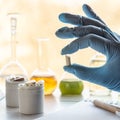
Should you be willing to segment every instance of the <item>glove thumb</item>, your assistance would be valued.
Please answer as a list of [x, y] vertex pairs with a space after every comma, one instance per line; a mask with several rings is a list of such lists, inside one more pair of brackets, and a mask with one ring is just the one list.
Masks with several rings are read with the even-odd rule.
[[[104, 80], [101, 75], [102, 67], [92, 68], [93, 67], [89, 68], [91, 67], [86, 67], [81, 65], [75, 64], [73, 64], [69, 66], [64, 66], [64, 70], [68, 72], [73, 74], [79, 78], [83, 80], [89, 81], [93, 83], [103, 85], [104, 81], [102, 80]], [[100, 77], [100, 81], [99, 79]]]

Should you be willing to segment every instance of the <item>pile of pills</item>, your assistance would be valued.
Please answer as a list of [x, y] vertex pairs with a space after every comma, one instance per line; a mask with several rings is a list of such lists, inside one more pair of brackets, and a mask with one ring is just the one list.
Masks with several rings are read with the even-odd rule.
[[20, 84], [20, 87], [35, 87], [43, 85], [44, 81], [42, 80], [37, 82], [34, 80], [30, 80], [24, 83], [25, 84]]
[[10, 76], [10, 81], [14, 82], [17, 81], [24, 81], [24, 77], [18, 76]]
[[20, 75], [14, 76], [16, 75], [11, 75], [7, 77], [6, 80], [6, 105], [10, 107], [18, 107], [19, 106], [18, 99], [18, 85], [20, 84], [24, 84], [27, 80], [27, 79], [23, 77], [25, 76]]
[[22, 84], [19, 84], [18, 90], [19, 106], [19, 112], [25, 114], [34, 114], [43, 113], [44, 97], [44, 81], [41, 81], [37, 82], [34, 80], [28, 80], [28, 81]]

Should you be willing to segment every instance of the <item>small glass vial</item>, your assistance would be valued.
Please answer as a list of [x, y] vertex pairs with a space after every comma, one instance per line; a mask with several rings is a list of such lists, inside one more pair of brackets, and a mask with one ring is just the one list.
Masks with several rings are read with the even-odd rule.
[[6, 105], [10, 107], [19, 107], [18, 96], [18, 84], [23, 83], [27, 80], [24, 78], [22, 77], [24, 76], [16, 76], [12, 75], [6, 78]]
[[32, 80], [28, 82], [27, 82], [24, 84], [20, 84], [18, 90], [19, 106], [19, 112], [25, 114], [36, 114], [41, 113], [42, 115], [44, 108], [43, 110], [44, 104], [44, 81], [41, 81], [37, 82]]

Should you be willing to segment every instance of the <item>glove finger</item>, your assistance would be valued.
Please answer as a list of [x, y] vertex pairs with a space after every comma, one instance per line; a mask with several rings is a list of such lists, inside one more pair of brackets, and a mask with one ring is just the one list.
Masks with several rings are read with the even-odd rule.
[[83, 16], [75, 15], [67, 13], [63, 13], [59, 15], [59, 20], [65, 23], [69, 23], [75, 25], [80, 25], [78, 26], [83, 25], [81, 26], [88, 25], [92, 25], [100, 27], [104, 29], [105, 27], [105, 25], [99, 21], [97, 20], [88, 18]]
[[105, 86], [106, 76], [105, 75], [101, 75], [101, 71], [103, 71], [104, 67], [94, 68], [86, 67], [81, 65], [75, 64], [73, 64], [69, 66], [64, 66], [64, 70], [68, 72], [73, 74], [79, 78], [83, 80], [87, 80], [88, 81], [96, 84], [103, 85]]
[[112, 40], [114, 40], [114, 38], [105, 30], [99, 27], [94, 26], [90, 25], [86, 26], [83, 26], [71, 28], [65, 27], [61, 28], [57, 31], [56, 32], [56, 36], [61, 38], [64, 39], [78, 37], [82, 37], [88, 34], [95, 34], [106, 38]]
[[89, 5], [85, 4], [83, 6], [83, 10], [88, 17], [99, 20], [100, 21], [104, 24], [106, 25], [102, 19], [97, 15]]
[[90, 34], [88, 35], [87, 35], [81, 38], [79, 38], [73, 41], [62, 49], [61, 53], [62, 55], [75, 53], [77, 51], [80, 49], [87, 48], [87, 47], [91, 47], [91, 48], [96, 50], [97, 51], [102, 53], [106, 55], [109, 51], [108, 50], [107, 45], [109, 48], [110, 44], [111, 41], [108, 40], [100, 36], [94, 34]]
[[83, 10], [88, 17], [98, 20], [105, 25], [105, 30], [107, 30], [111, 35], [114, 39], [114, 41], [118, 42], [119, 39], [118, 38], [110, 29], [111, 28], [108, 28], [104, 21], [93, 11], [91, 7], [86, 4], [83, 5]]

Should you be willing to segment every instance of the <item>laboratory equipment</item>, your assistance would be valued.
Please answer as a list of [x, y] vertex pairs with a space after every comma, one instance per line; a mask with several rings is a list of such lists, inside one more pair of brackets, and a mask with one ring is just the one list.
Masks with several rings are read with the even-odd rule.
[[[102, 86], [94, 84], [95, 83], [89, 83], [90, 95], [95, 96], [109, 96], [110, 94], [110, 90]], [[99, 67], [105, 64], [106, 60], [105, 56], [100, 53], [96, 53], [95, 56], [94, 54], [90, 61], [90, 67]]]
[[9, 76], [13, 75], [16, 76], [20, 76], [27, 77], [27, 71], [25, 69], [17, 59], [16, 56], [16, 33], [17, 23], [17, 19], [19, 15], [18, 13], [8, 13], [7, 15], [10, 20], [10, 25], [11, 39], [10, 38], [11, 42], [10, 40], [11, 44], [11, 56], [10, 61], [3, 66], [0, 71], [0, 89], [3, 89], [1, 90], [0, 91], [0, 99], [3, 99], [5, 94], [5, 89], [4, 91], [5, 87], [5, 79]]
[[[61, 80], [59, 84], [59, 88], [62, 95], [81, 95], [82, 92], [84, 88], [83, 82], [78, 78], [72, 74], [68, 73], [69, 72], [64, 72], [61, 78]], [[66, 66], [70, 66], [71, 64], [71, 60], [70, 56], [66, 55], [65, 58], [66, 62]]]
[[108, 111], [113, 113], [119, 116], [120, 116], [120, 107], [118, 106], [112, 105], [99, 100], [94, 100], [93, 103], [95, 106]]
[[[102, 86], [91, 83], [89, 83], [89, 87], [90, 95], [95, 97], [95, 96], [100, 98], [101, 96], [102, 99], [106, 99], [107, 102], [113, 104], [118, 104], [119, 102], [119, 93], [116, 91], [110, 90]], [[90, 61], [90, 67], [98, 67], [104, 65], [106, 62], [106, 58], [103, 54], [99, 53], [96, 53], [92, 58]], [[105, 98], [108, 97], [108, 99]]]
[[11, 57], [10, 61], [3, 66], [0, 71], [0, 77], [6, 78], [7, 77], [11, 75], [20, 76], [18, 75], [22, 76], [27, 77], [27, 72], [26, 70], [17, 59], [16, 56], [16, 41], [17, 43], [16, 38], [16, 33], [17, 23], [17, 19], [19, 15], [18, 13], [8, 13], [8, 16], [10, 20], [11, 30], [10, 29], [11, 33]]
[[59, 88], [61, 93], [61, 95], [81, 95], [84, 88], [83, 82], [78, 79], [77, 78], [68, 76], [68, 75], [66, 72], [64, 75], [64, 79], [63, 77], [59, 84]]
[[44, 80], [44, 93], [45, 95], [49, 95], [53, 93], [57, 86], [57, 80], [55, 74], [51, 68], [49, 68], [48, 62], [49, 59], [47, 53], [48, 55], [47, 50], [48, 49], [47, 45], [49, 41], [49, 39], [47, 38], [38, 38], [36, 41], [37, 45], [36, 50], [36, 58], [37, 56], [36, 60], [37, 64], [36, 68], [32, 73], [30, 79], [32, 80], [41, 81], [39, 80]]

